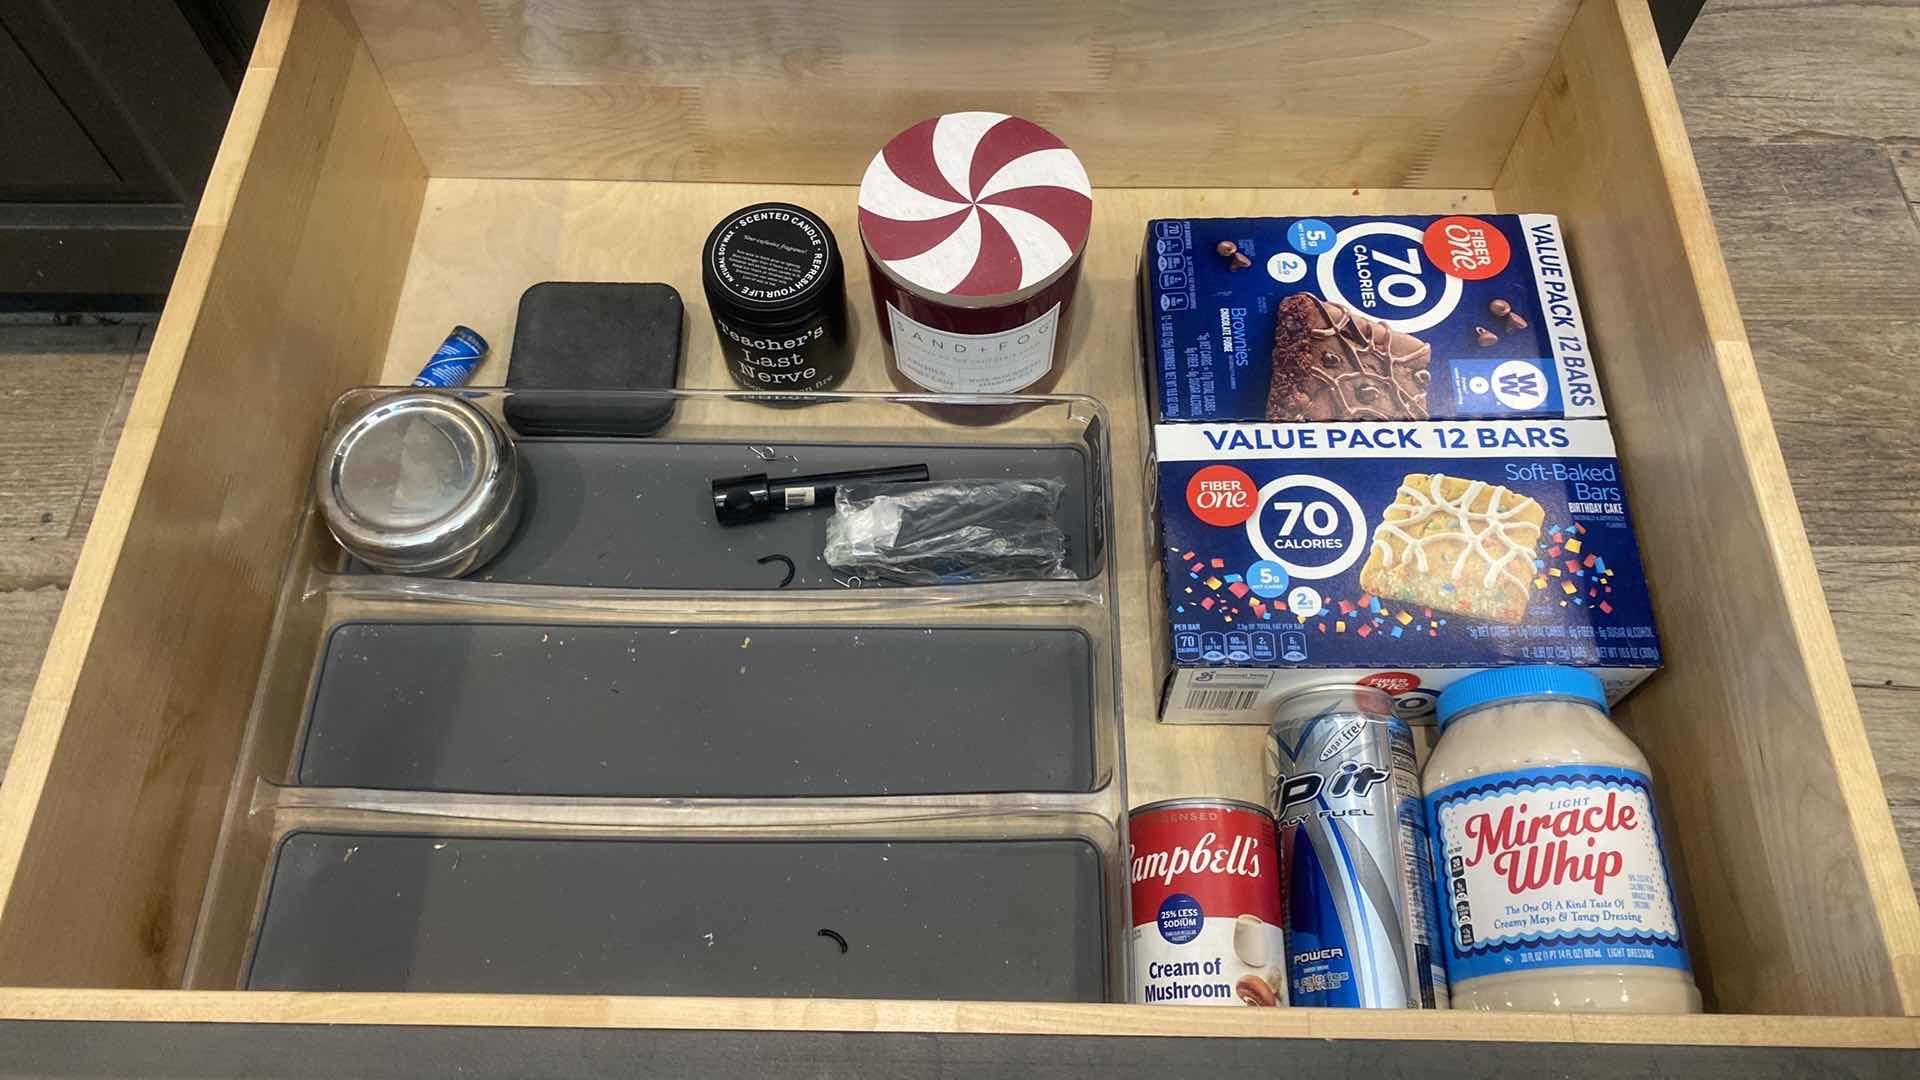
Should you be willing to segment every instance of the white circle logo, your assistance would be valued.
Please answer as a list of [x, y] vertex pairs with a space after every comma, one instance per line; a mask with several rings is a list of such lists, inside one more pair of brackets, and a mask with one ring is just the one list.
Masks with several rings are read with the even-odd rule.
[[1291, 284], [1302, 280], [1307, 274], [1308, 266], [1304, 257], [1293, 251], [1282, 251], [1271, 257], [1266, 264], [1267, 271], [1272, 278], [1281, 283]]
[[[1270, 481], [1259, 490], [1256, 510], [1244, 526], [1251, 546], [1263, 559], [1280, 564], [1292, 577], [1311, 580], [1325, 579], [1340, 574], [1357, 562], [1365, 550], [1365, 520], [1358, 503], [1346, 489], [1320, 476], [1294, 473]], [[1276, 495], [1295, 487], [1316, 490], [1332, 497], [1351, 523], [1348, 537], [1337, 557], [1332, 562], [1321, 565], [1306, 565], [1278, 554], [1270, 544], [1262, 527], [1263, 518], [1271, 511], [1283, 514], [1281, 534], [1288, 537], [1303, 533], [1312, 538], [1331, 538], [1338, 524], [1333, 505], [1323, 501], [1274, 503]], [[1317, 545], [1318, 550], [1330, 550], [1331, 544]]]
[[1302, 618], [1310, 618], [1319, 614], [1324, 608], [1323, 599], [1316, 589], [1309, 586], [1298, 586], [1288, 594], [1288, 609], [1295, 615]]
[[1544, 377], [1536, 366], [1523, 360], [1508, 360], [1497, 365], [1491, 374], [1494, 396], [1502, 406], [1515, 411], [1529, 411], [1539, 408], [1547, 400], [1547, 389]]
[[[1443, 321], [1456, 308], [1463, 289], [1462, 279], [1444, 273], [1426, 263], [1423, 230], [1395, 222], [1375, 221], [1352, 225], [1336, 234], [1333, 249], [1318, 257], [1317, 275], [1321, 293], [1326, 299], [1378, 319], [1403, 332], [1411, 333], [1429, 328]], [[1413, 309], [1428, 300], [1430, 279], [1441, 280], [1440, 297], [1424, 310], [1403, 318], [1391, 318], [1379, 313], [1377, 304], [1356, 304], [1341, 292], [1336, 271], [1338, 261], [1354, 241], [1371, 237], [1395, 237], [1411, 242], [1411, 246], [1372, 244], [1366, 245], [1366, 280], [1372, 282], [1376, 296], [1398, 307]], [[1350, 257], [1358, 261], [1359, 252]]]

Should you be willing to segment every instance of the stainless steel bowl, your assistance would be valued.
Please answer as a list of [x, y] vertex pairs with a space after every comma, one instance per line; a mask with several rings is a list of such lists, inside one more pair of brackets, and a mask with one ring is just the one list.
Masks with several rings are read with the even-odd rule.
[[523, 490], [515, 446], [505, 427], [491, 415], [449, 392], [415, 389], [381, 398], [338, 428], [325, 440], [315, 474], [318, 502], [328, 528], [342, 547], [368, 565], [387, 572], [457, 578], [478, 568], [499, 552], [516, 529], [522, 508]]

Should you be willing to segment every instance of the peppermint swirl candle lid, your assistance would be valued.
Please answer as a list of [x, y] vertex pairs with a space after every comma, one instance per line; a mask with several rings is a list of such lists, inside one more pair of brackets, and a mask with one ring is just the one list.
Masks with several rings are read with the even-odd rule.
[[1072, 265], [1084, 248], [1091, 221], [1091, 185], [1078, 156], [1050, 131], [1021, 118], [993, 112], [954, 112], [924, 121], [896, 135], [872, 160], [862, 180], [859, 196], [859, 225], [862, 239], [878, 266], [907, 289], [935, 297], [995, 302], [1043, 289]]

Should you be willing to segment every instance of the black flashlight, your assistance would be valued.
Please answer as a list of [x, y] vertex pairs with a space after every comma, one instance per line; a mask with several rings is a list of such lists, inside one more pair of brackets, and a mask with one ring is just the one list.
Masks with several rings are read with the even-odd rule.
[[930, 479], [928, 467], [923, 464], [849, 470], [770, 480], [765, 473], [717, 479], [711, 481], [714, 511], [720, 525], [738, 525], [763, 521], [774, 514], [832, 503], [838, 485], [852, 482], [871, 483], [923, 482]]

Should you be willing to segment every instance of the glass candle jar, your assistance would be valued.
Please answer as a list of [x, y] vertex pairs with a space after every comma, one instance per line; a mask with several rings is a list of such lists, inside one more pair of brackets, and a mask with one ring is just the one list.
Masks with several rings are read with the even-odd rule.
[[702, 257], [704, 289], [730, 375], [739, 386], [757, 390], [819, 391], [837, 387], [849, 374], [853, 359], [849, 344], [842, 256], [829, 226], [809, 210], [786, 203], [761, 203], [730, 213], [708, 235]]
[[958, 112], [926, 120], [900, 133], [876, 154], [862, 179], [859, 197], [860, 234], [868, 262], [877, 318], [895, 385], [914, 393], [997, 395], [1047, 391], [1059, 380], [1066, 360], [1070, 310], [1091, 221], [1091, 184], [1078, 158], [1054, 134], [1022, 118], [988, 112]]

